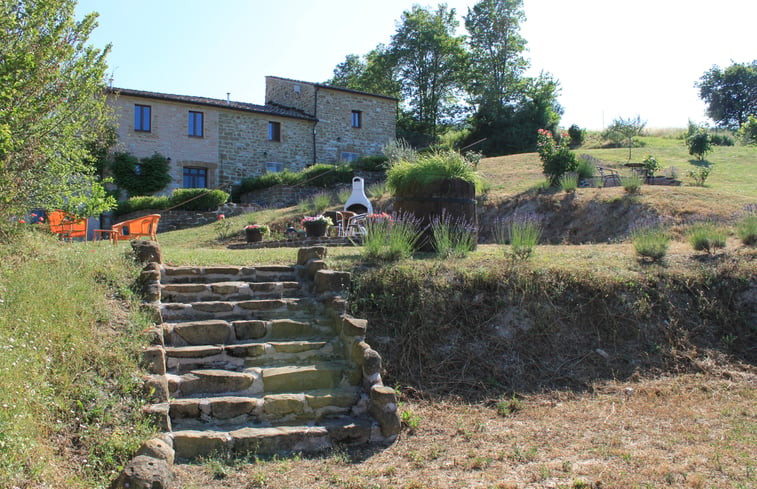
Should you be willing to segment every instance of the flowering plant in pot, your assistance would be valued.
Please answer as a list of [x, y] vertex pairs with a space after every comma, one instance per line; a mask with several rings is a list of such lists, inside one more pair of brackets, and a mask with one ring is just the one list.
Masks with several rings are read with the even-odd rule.
[[301, 223], [305, 229], [308, 237], [320, 237], [325, 236], [328, 226], [333, 225], [333, 221], [328, 217], [321, 214], [314, 216], [306, 216], [302, 219]]
[[246, 242], [255, 242], [262, 241], [263, 237], [268, 234], [270, 228], [266, 225], [250, 224], [244, 227]]

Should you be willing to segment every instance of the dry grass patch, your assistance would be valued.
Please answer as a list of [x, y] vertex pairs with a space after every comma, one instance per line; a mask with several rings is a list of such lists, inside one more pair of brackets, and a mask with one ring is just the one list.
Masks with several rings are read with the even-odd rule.
[[595, 384], [589, 393], [553, 391], [522, 397], [520, 409], [508, 416], [498, 414], [495, 399], [473, 405], [457, 400], [410, 400], [400, 409], [411, 410], [420, 420], [413, 432], [404, 431], [398, 441], [386, 449], [338, 451], [311, 459], [278, 460], [235, 466], [219, 479], [210, 465], [178, 465], [179, 487], [188, 488], [377, 488], [573, 488], [578, 487], [611, 488], [650, 487], [692, 488], [716, 487], [751, 488], [757, 481], [757, 464], [752, 451], [757, 442], [757, 375], [753, 369], [733, 367], [724, 370], [622, 383], [612, 381]]

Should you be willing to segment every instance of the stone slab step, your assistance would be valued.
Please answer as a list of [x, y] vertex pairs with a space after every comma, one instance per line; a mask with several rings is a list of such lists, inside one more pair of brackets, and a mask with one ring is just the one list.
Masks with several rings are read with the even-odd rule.
[[360, 385], [362, 373], [358, 367], [342, 361], [334, 361], [309, 365], [293, 365], [270, 367], [251, 367], [238, 371], [222, 369], [197, 369], [181, 375], [173, 374], [166, 374], [169, 391], [174, 398], [193, 397], [201, 397], [209, 395], [221, 395], [248, 396], [269, 393], [299, 392], [316, 389], [332, 389], [340, 387]]
[[269, 265], [271, 266], [207, 266], [203, 267], [195, 266], [183, 266], [179, 267], [163, 266], [161, 270], [161, 284], [192, 283], [210, 283], [231, 281], [262, 282], [296, 281], [297, 277], [294, 267]]
[[314, 453], [326, 450], [336, 445], [364, 444], [373, 441], [380, 441], [380, 435], [374, 422], [364, 418], [343, 417], [329, 420], [315, 425], [304, 425], [265, 427], [242, 427], [226, 430], [177, 430], [172, 433], [176, 457], [180, 460], [189, 460], [215, 453], [232, 453], [249, 456], [255, 455], [263, 457], [277, 454], [282, 455], [292, 453]]
[[312, 317], [316, 308], [313, 301], [297, 298], [282, 298], [278, 299], [267, 299], [236, 301], [209, 301], [186, 303], [160, 303], [160, 310], [164, 322], [209, 320], [214, 319], [221, 319], [229, 321], [236, 320], [262, 319], [262, 320], [282, 318], [303, 319]]
[[362, 389], [356, 386], [351, 386], [330, 390], [314, 390], [296, 393], [283, 393], [252, 396], [225, 396], [175, 399], [170, 401], [169, 410], [172, 425], [175, 430], [188, 429], [207, 429], [209, 425], [215, 427], [233, 424], [257, 424], [269, 426], [290, 424], [307, 421], [311, 422], [338, 415], [348, 414], [361, 398]]
[[161, 301], [165, 303], [172, 302], [187, 303], [205, 301], [239, 301], [253, 299], [259, 299], [293, 297], [300, 297], [303, 293], [301, 284], [295, 281], [275, 282], [254, 282], [234, 281], [236, 282], [194, 283], [168, 284], [161, 285]]
[[275, 341], [268, 342], [252, 341], [223, 345], [197, 345], [165, 348], [166, 364], [169, 373], [177, 373], [204, 368], [224, 368], [234, 370], [239, 370], [245, 367], [258, 366], [292, 364], [309, 364], [337, 359], [343, 356], [343, 351], [340, 340], [333, 338], [329, 341], [325, 340], [309, 340]]
[[335, 332], [334, 324], [322, 324], [315, 322], [286, 319], [260, 320], [230, 320], [206, 319], [206, 320], [182, 322], [178, 323], [164, 323], [163, 328], [166, 344], [175, 347], [194, 345], [223, 345], [256, 340], [265, 341], [296, 339], [325, 338], [333, 336]]

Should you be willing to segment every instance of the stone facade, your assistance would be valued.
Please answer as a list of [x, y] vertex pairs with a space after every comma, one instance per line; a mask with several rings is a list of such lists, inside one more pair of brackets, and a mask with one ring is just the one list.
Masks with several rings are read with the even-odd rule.
[[[174, 95], [125, 89], [111, 89], [108, 99], [117, 114], [118, 143], [113, 151], [127, 151], [141, 158], [156, 152], [170, 158], [172, 181], [162, 193], [166, 194], [184, 186], [184, 168], [202, 172], [207, 189], [239, 183], [243, 179], [272, 171], [299, 171], [314, 163], [332, 163], [380, 153], [381, 147], [395, 136], [397, 99], [276, 77], [266, 77], [266, 106], [201, 97]], [[135, 128], [135, 112], [138, 106], [149, 107], [149, 128]], [[190, 135], [190, 112], [202, 114], [201, 135]], [[279, 129], [279, 138], [271, 138], [268, 131], [272, 123]]]
[[266, 103], [270, 104], [295, 109], [317, 118], [316, 132], [314, 140], [316, 161], [320, 163], [335, 163], [358, 157], [380, 154], [382, 147], [396, 136], [397, 100], [391, 97], [376, 95], [345, 89], [269, 76], [266, 80]]

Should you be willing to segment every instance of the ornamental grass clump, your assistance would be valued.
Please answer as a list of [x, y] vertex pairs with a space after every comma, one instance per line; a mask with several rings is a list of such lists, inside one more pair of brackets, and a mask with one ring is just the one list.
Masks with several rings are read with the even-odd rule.
[[312, 208], [316, 213], [320, 214], [331, 205], [331, 197], [328, 193], [324, 192], [319, 192], [311, 197], [312, 204]]
[[625, 176], [621, 177], [621, 183], [624, 189], [627, 193], [632, 194], [638, 193], [641, 187], [642, 183], [641, 177], [637, 174], [633, 174], [629, 176]]
[[494, 238], [497, 243], [503, 245], [510, 244], [510, 254], [514, 259], [521, 260], [526, 260], [531, 256], [541, 237], [542, 231], [541, 223], [539, 218], [531, 213], [526, 215], [515, 216], [509, 221], [505, 220], [501, 220], [496, 223], [494, 229]]
[[579, 182], [579, 178], [578, 174], [573, 172], [569, 172], [561, 176], [559, 180], [561, 189], [567, 193], [573, 193], [578, 187]]
[[671, 239], [667, 231], [660, 226], [652, 226], [648, 227], [641, 227], [631, 232], [631, 240], [637, 255], [641, 259], [645, 259], [654, 262], [662, 260], [666, 255]]
[[452, 151], [441, 151], [422, 156], [416, 162], [400, 161], [392, 166], [387, 172], [386, 186], [394, 196], [411, 196], [433, 182], [446, 179], [460, 179], [475, 184], [478, 191], [482, 185], [482, 180], [473, 167], [460, 153]]
[[363, 258], [368, 262], [397, 261], [403, 259], [410, 258], [420, 237], [418, 220], [408, 214], [399, 214], [399, 215], [368, 219], [366, 221], [366, 233], [363, 238], [362, 249]]
[[455, 257], [456, 258], [462, 258], [475, 249], [477, 242], [477, 236], [476, 227], [464, 219], [455, 219], [447, 213], [443, 213], [442, 215], [434, 218], [431, 223], [433, 245], [436, 255], [441, 258]]
[[757, 204], [753, 204], [748, 206], [746, 215], [737, 223], [736, 234], [744, 245], [751, 246], [757, 245]]
[[712, 223], [698, 223], [691, 227], [688, 233], [689, 242], [696, 251], [706, 251], [709, 255], [716, 249], [726, 247], [727, 233], [721, 228]]

